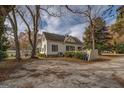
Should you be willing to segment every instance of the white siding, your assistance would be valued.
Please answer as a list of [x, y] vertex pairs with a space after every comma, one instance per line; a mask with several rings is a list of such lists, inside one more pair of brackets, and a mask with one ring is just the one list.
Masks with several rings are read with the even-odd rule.
[[74, 44], [65, 44], [65, 49], [67, 45], [68, 46], [74, 46], [75, 47], [75, 51], [79, 50], [78, 49], [78, 47], [82, 47], [82, 45]]
[[[74, 44], [69, 44], [62, 42], [64, 43], [60, 42], [52, 41], [47, 41], [44, 35], [43, 34], [41, 48], [41, 52], [40, 53], [48, 55], [55, 55], [59, 53], [60, 52], [64, 53], [66, 50], [66, 46], [74, 46], [76, 51], [77, 49], [78, 51], [78, 47], [82, 47], [82, 45]], [[58, 51], [57, 52], [53, 52], [52, 49], [52, 45], [58, 45]], [[44, 46], [46, 46], [46, 51], [44, 47]], [[72, 39], [69, 40], [74, 41]]]
[[[40, 53], [43, 54], [47, 54], [47, 41], [45, 37], [44, 36], [43, 34], [42, 40], [41, 51]], [[46, 46], [46, 50], [45, 47], [44, 46]]]
[[[65, 50], [64, 44], [63, 43], [51, 41], [47, 41], [47, 54], [50, 55], [55, 55], [59, 53], [60, 52], [64, 52]], [[52, 49], [52, 45], [58, 45], [58, 52], [53, 52]]]
[[[47, 55], [55, 55], [59, 53], [60, 52], [64, 53], [66, 51], [66, 47], [67, 45], [70, 46], [74, 46], [76, 51], [77, 49], [78, 51], [78, 47], [83, 47], [81, 45], [73, 44], [67, 44], [59, 42], [49, 41], [47, 41]], [[52, 45], [58, 45], [58, 52], [53, 52], [52, 49]]]

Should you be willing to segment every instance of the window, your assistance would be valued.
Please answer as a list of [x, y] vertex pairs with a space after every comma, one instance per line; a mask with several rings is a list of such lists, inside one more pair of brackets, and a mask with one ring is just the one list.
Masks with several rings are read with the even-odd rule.
[[52, 52], [57, 52], [58, 50], [58, 45], [52, 45]]
[[78, 51], [81, 51], [83, 49], [80, 47], [78, 47]]
[[75, 47], [73, 46], [66, 46], [66, 51], [75, 51]]

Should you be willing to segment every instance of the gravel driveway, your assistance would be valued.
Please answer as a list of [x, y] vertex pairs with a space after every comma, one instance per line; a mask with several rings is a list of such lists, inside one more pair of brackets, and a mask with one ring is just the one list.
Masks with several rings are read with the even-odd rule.
[[105, 88], [110, 87], [114, 88], [123, 87], [117, 80], [112, 77], [114, 76], [118, 76], [123, 79], [124, 77], [124, 58], [122, 57], [118, 58], [116, 58], [110, 61], [106, 62], [101, 62], [89, 64], [80, 64], [72, 62], [67, 62], [55, 60], [40, 60], [35, 62], [29, 63], [24, 64], [21, 68], [14, 71], [14, 73], [10, 74], [10, 79], [6, 80], [7, 81], [0, 82], [0, 87], [24, 87], [29, 88], [27, 87], [45, 88], [53, 87], [56, 88], [78, 88], [82, 88], [89, 87], [87, 88], [93, 87], [91, 88], [100, 87]]

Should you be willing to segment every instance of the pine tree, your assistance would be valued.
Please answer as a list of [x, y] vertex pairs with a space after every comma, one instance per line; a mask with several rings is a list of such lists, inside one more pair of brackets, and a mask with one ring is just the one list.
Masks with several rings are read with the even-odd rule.
[[124, 47], [123, 49], [124, 43], [124, 6], [121, 6], [121, 7], [117, 9], [118, 14], [116, 20], [116, 21], [111, 27], [111, 32], [113, 32], [113, 44], [112, 42], [113, 46], [113, 51], [116, 53], [124, 53]]
[[6, 36], [5, 35], [5, 27], [3, 23], [4, 23], [4, 17], [0, 16], [0, 60], [5, 57], [6, 57], [7, 53], [6, 55], [6, 51], [9, 47], [9, 43]]
[[5, 58], [7, 54], [6, 53], [7, 48], [8, 50], [9, 44], [9, 43], [6, 36], [5, 37], [5, 32], [6, 30], [4, 24], [5, 19], [8, 14], [12, 9], [12, 8], [16, 6], [10, 5], [1, 5], [0, 8], [0, 60], [3, 58]]
[[[94, 19], [94, 27], [95, 33], [94, 31], [95, 41], [95, 45], [96, 43], [95, 48], [98, 49], [99, 54], [101, 54], [102, 51], [110, 49], [109, 47], [111, 47], [110, 41], [111, 37], [110, 33], [107, 31], [106, 23], [105, 22], [102, 18], [98, 17], [99, 18]], [[85, 31], [83, 39], [84, 43], [85, 44], [83, 44], [85, 49], [91, 49], [92, 47], [92, 43], [91, 32], [90, 28], [91, 30], [90, 26], [90, 24], [86, 29], [85, 27]]]
[[114, 33], [118, 33], [120, 36], [124, 35], [124, 6], [120, 7], [117, 11], [118, 11], [118, 13], [115, 24], [114, 23], [111, 27], [111, 29]]

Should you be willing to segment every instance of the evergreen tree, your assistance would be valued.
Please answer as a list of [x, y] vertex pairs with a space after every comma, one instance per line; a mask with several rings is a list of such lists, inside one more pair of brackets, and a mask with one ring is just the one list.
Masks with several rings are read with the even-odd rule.
[[124, 6], [121, 7], [117, 10], [118, 12], [117, 18], [115, 24], [112, 25], [111, 28], [112, 31], [119, 34], [120, 36], [124, 35]]
[[124, 53], [124, 47], [123, 49], [124, 43], [124, 39], [123, 41], [124, 37], [123, 39], [124, 35], [124, 6], [120, 6], [122, 7], [119, 7], [117, 11], [118, 13], [116, 20], [116, 21], [111, 27], [111, 32], [113, 32], [113, 51], [116, 53]]
[[6, 36], [5, 35], [5, 28], [4, 23], [5, 19], [8, 14], [12, 9], [12, 8], [16, 6], [10, 5], [1, 5], [0, 8], [0, 60], [3, 58], [5, 58], [7, 54], [6, 53], [7, 48], [9, 47], [9, 43]]
[[[95, 33], [94, 31], [95, 40], [95, 44], [96, 44], [95, 48], [98, 49], [99, 54], [101, 54], [102, 51], [110, 49], [109, 47], [111, 46], [110, 41], [111, 37], [109, 32], [107, 30], [106, 24], [104, 20], [102, 18], [98, 17], [99, 18], [94, 19], [93, 23], [94, 21], [94, 27]], [[92, 47], [92, 43], [91, 32], [90, 28], [91, 30], [90, 26], [90, 24], [86, 29], [85, 27], [84, 37], [83, 38], [84, 44], [83, 45], [85, 49], [91, 49]]]
[[0, 60], [3, 58], [5, 58], [7, 54], [6, 55], [6, 51], [9, 47], [9, 43], [6, 36], [5, 35], [5, 27], [3, 23], [4, 23], [4, 19], [1, 15], [0, 17]]

